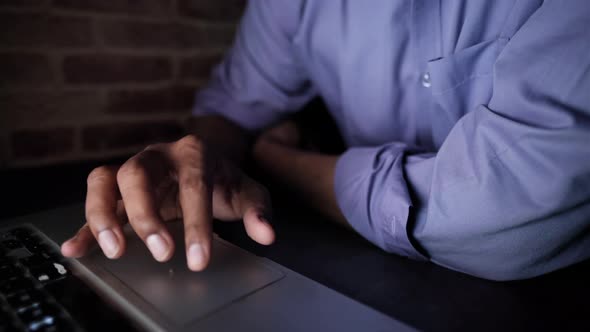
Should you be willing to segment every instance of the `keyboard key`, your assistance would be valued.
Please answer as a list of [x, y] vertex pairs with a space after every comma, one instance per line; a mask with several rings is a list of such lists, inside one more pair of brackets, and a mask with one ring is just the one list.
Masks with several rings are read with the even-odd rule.
[[26, 236], [17, 237], [17, 239], [26, 245], [29, 244], [37, 244], [44, 243], [44, 239], [38, 235], [35, 235], [31, 234]]
[[26, 292], [23, 292], [7, 297], [8, 304], [13, 310], [18, 311], [22, 309], [30, 306], [36, 303], [40, 303], [45, 302], [46, 295], [37, 290], [33, 289]]
[[8, 232], [0, 232], [0, 242], [1, 242], [5, 240], [13, 238], [13, 236]]
[[13, 239], [9, 239], [1, 242], [2, 247], [3, 247], [8, 251], [24, 247], [23, 246], [23, 244], [19, 241]]
[[66, 332], [75, 330], [71, 324], [62, 319], [58, 317], [47, 316], [43, 318], [28, 325], [28, 331], [43, 332]]
[[48, 263], [32, 268], [29, 271], [34, 278], [43, 283], [51, 282], [65, 277], [69, 273], [65, 266], [59, 263]]
[[0, 281], [0, 293], [8, 296], [26, 290], [34, 289], [34, 285], [31, 280], [23, 278], [15, 279], [5, 281]]
[[45, 254], [50, 255], [54, 253], [54, 250], [48, 245], [43, 243], [37, 242], [32, 242], [28, 243], [24, 242], [25, 246], [31, 253], [38, 254]]
[[0, 280], [7, 280], [12, 279], [18, 277], [24, 277], [24, 273], [21, 269], [14, 265], [7, 265], [3, 266], [0, 266]]
[[[26, 227], [21, 227], [5, 232], [0, 232], [0, 268], [0, 303], [5, 301], [3, 309], [12, 311], [6, 319], [0, 313], [0, 332], [13, 331], [14, 327], [6, 328], [9, 320], [21, 331], [49, 332], [64, 331], [75, 331], [104, 332], [116, 326], [125, 331], [136, 331], [137, 329], [119, 312], [106, 303], [84, 282], [71, 273], [68, 260], [63, 257], [59, 250], [37, 232]], [[6, 243], [11, 249], [3, 248]], [[10, 275], [11, 279], [6, 278]]]
[[34, 231], [26, 227], [18, 227], [12, 229], [8, 232], [7, 233], [12, 236], [20, 239], [28, 237], [34, 234]]
[[66, 321], [64, 314], [58, 307], [45, 304], [41, 304], [27, 311], [18, 314], [18, 316], [22, 322], [26, 325], [28, 331], [68, 331], [72, 329], [72, 325]]
[[15, 310], [16, 313], [19, 314], [34, 310], [40, 307], [41, 305], [41, 303], [37, 302], [36, 302], [29, 304], [30, 305], [20, 307]]
[[46, 263], [47, 263], [47, 258], [43, 256], [39, 255], [33, 255], [31, 256], [19, 259], [19, 262], [28, 268], [31, 268], [42, 265]]
[[12, 257], [6, 256], [0, 256], [0, 267], [7, 267], [12, 266], [14, 265], [14, 261]]
[[54, 306], [47, 303], [39, 303], [35, 305], [31, 305], [27, 310], [22, 310], [19, 312], [17, 312], [19, 319], [26, 325], [40, 320], [47, 316], [55, 317], [59, 316], [60, 310]]
[[39, 331], [44, 330], [47, 328], [52, 327], [56, 325], [56, 319], [54, 316], [48, 315], [47, 316], [43, 316], [29, 323], [27, 327], [29, 331]]

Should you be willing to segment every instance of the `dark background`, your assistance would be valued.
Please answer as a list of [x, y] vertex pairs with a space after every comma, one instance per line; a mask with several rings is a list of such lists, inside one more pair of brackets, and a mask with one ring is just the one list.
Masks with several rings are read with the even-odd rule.
[[[119, 163], [149, 143], [174, 140], [184, 134], [195, 92], [206, 80], [213, 65], [218, 62], [231, 41], [245, 2], [240, 0], [0, 0], [0, 179], [2, 202], [1, 219], [84, 201], [86, 175], [96, 166], [106, 163]], [[284, 188], [271, 182], [270, 186], [276, 213], [277, 243], [269, 248], [256, 245], [246, 237], [240, 223], [217, 223], [214, 228], [221, 236], [259, 255], [265, 256], [351, 297], [424, 330], [551, 330], [589, 330], [590, 261], [533, 280], [499, 283], [478, 279], [430, 264], [417, 262], [385, 253], [355, 234], [335, 226], [305, 207]], [[336, 153], [343, 148], [319, 100], [315, 101], [296, 117], [305, 134], [317, 135], [307, 145]]]
[[245, 5], [244, 0], [21, 0], [0, 0], [0, 168], [17, 168], [59, 164], [65, 162], [107, 159], [131, 154], [149, 143], [177, 139], [184, 131], [196, 90], [205, 83], [212, 66], [218, 62], [233, 39], [234, 32]]

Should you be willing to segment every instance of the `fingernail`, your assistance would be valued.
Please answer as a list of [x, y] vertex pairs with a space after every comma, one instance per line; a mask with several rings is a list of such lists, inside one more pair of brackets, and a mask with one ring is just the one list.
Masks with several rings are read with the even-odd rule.
[[98, 240], [99, 244], [105, 255], [109, 258], [114, 258], [117, 254], [119, 250], [119, 245], [116, 237], [112, 230], [107, 229], [102, 231], [98, 233]]
[[205, 260], [203, 247], [199, 244], [191, 244], [187, 253], [188, 261], [189, 268], [194, 271], [202, 269]]
[[146, 240], [147, 245], [153, 256], [156, 260], [162, 262], [168, 258], [169, 247], [168, 245], [161, 235], [157, 234], [153, 234], [148, 236]]

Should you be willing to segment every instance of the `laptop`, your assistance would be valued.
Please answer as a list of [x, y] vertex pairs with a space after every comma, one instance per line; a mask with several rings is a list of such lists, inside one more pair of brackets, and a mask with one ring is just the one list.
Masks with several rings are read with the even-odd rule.
[[[169, 262], [157, 263], [137, 236], [129, 236], [127, 251], [119, 260], [108, 260], [98, 249], [81, 259], [65, 259], [59, 252], [59, 244], [70, 236], [83, 222], [83, 205], [65, 207], [39, 214], [0, 221], [0, 331], [106, 331], [110, 330], [139, 331], [414, 331], [411, 327], [263, 257], [259, 257], [214, 236], [211, 264], [204, 272], [193, 272], [187, 269], [184, 252], [178, 251]], [[169, 223], [170, 232], [180, 246], [183, 238], [181, 221]]]

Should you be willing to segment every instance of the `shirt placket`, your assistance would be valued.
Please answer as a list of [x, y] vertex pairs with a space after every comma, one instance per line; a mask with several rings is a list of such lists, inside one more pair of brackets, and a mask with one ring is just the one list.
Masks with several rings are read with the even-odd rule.
[[432, 111], [433, 107], [432, 84], [432, 75], [428, 70], [428, 61], [442, 57], [441, 0], [413, 0], [412, 4], [411, 21], [412, 41], [414, 57], [414, 63], [416, 68], [415, 79], [413, 83], [418, 91], [415, 109], [410, 111], [416, 112], [417, 143], [421, 146], [434, 146], [432, 134]]

